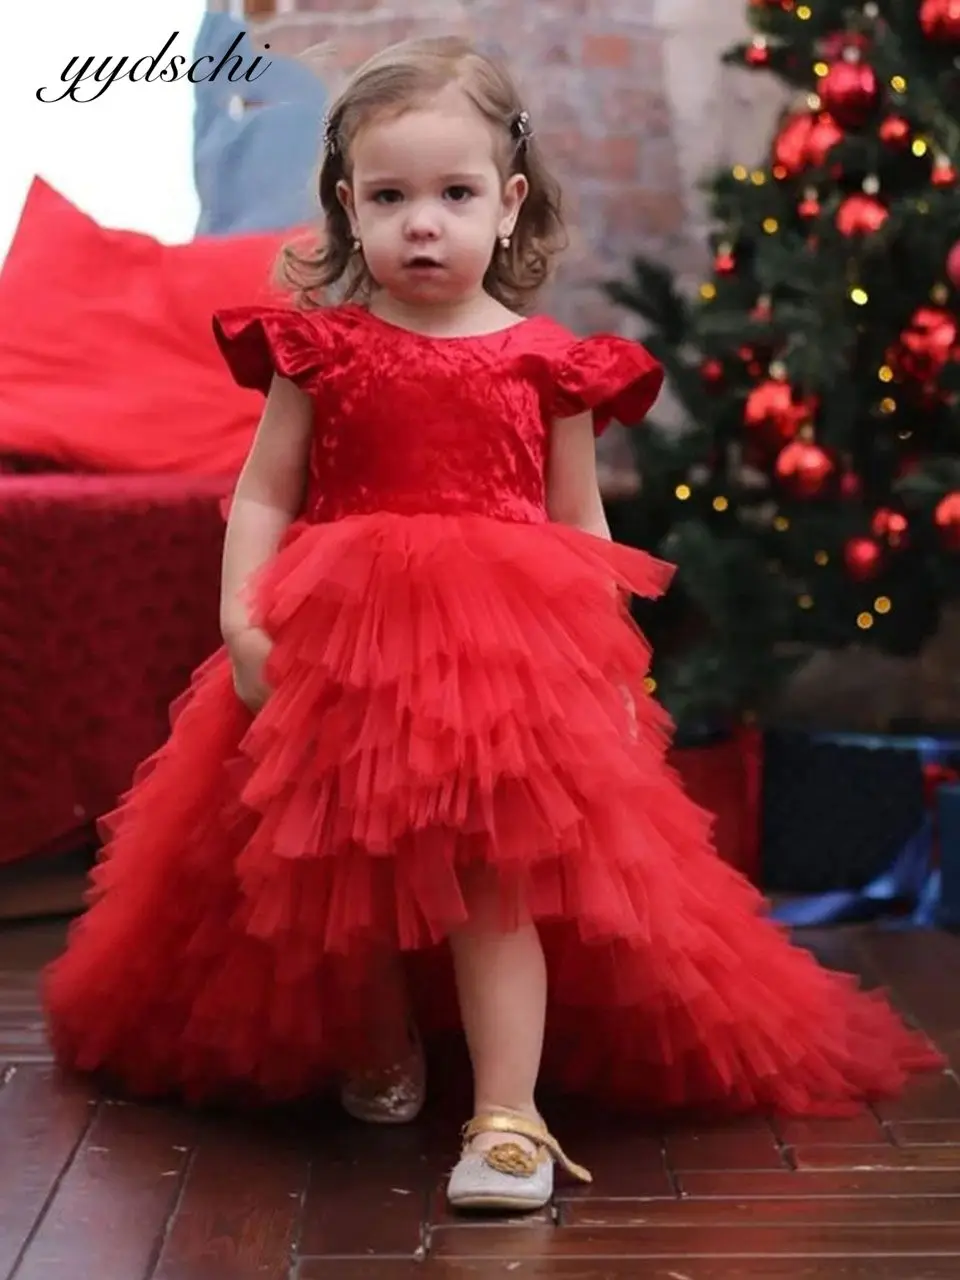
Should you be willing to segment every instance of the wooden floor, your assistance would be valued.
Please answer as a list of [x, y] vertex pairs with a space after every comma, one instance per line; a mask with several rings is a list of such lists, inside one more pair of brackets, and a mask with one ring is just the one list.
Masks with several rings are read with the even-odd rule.
[[[592, 1166], [597, 1181], [588, 1194], [564, 1186], [550, 1210], [529, 1221], [478, 1224], [450, 1219], [440, 1191], [463, 1115], [430, 1113], [412, 1128], [383, 1132], [317, 1113], [251, 1119], [137, 1106], [94, 1096], [84, 1085], [60, 1080], [49, 1060], [35, 994], [37, 969], [59, 947], [63, 925], [7, 923], [0, 933], [0, 1280], [458, 1280], [525, 1280], [531, 1276], [575, 1280], [813, 1280], [957, 1280], [960, 1275], [960, 1083], [951, 1070], [918, 1081], [903, 1101], [853, 1121], [770, 1124], [758, 1119], [722, 1128], [692, 1125], [663, 1132], [636, 1132], [583, 1113], [581, 1107], [551, 1108], [550, 1120], [575, 1158]], [[890, 987], [901, 1007], [929, 1030], [960, 1068], [960, 940], [939, 934], [834, 932], [811, 940], [823, 959]]]

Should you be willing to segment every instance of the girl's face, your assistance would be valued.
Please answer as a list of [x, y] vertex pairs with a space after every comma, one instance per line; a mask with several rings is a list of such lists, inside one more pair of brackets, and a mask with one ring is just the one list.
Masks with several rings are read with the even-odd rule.
[[373, 120], [357, 132], [351, 147], [352, 181], [340, 183], [339, 194], [361, 246], [367, 267], [376, 284], [401, 301], [414, 305], [438, 305], [461, 301], [478, 292], [501, 236], [511, 234], [528, 187], [523, 175], [512, 175], [504, 185], [494, 157], [494, 139], [491, 126], [456, 87], [449, 87], [426, 106]]

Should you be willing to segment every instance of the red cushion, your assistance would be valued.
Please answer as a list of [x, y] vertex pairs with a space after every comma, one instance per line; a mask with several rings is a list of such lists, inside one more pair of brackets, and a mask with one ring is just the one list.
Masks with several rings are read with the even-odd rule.
[[103, 228], [38, 177], [33, 183], [0, 280], [0, 455], [42, 456], [60, 466], [80, 470], [232, 474], [240, 468], [262, 405], [262, 396], [235, 386], [214, 343], [210, 316], [217, 309], [259, 301], [280, 301], [271, 277], [278, 252], [289, 232], [199, 239], [170, 247], [144, 234]]

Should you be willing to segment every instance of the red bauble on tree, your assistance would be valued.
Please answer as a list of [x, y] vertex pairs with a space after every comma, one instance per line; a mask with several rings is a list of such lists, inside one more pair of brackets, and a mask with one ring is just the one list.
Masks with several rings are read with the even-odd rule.
[[861, 536], [849, 539], [844, 548], [843, 554], [844, 564], [848, 574], [854, 580], [860, 582], [868, 581], [877, 576], [882, 566], [883, 555], [881, 546], [871, 538]]
[[766, 39], [760, 35], [752, 40], [745, 53], [745, 60], [749, 66], [764, 67], [769, 63], [769, 49]]
[[952, 285], [956, 288], [960, 288], [960, 241], [957, 241], [952, 247], [948, 253], [945, 265], [946, 275]]
[[943, 546], [951, 552], [960, 552], [960, 492], [954, 491], [944, 496], [937, 505], [934, 511], [933, 520]]
[[718, 390], [723, 384], [725, 380], [725, 373], [723, 364], [718, 358], [708, 358], [701, 363], [700, 373], [703, 384], [711, 391]]
[[822, 112], [815, 114], [804, 112], [789, 117], [782, 126], [773, 144], [773, 165], [779, 177], [795, 178], [810, 166], [820, 167], [833, 147], [845, 137], [844, 133], [838, 124], [828, 113]]
[[713, 267], [716, 274], [721, 276], [732, 275], [736, 270], [737, 264], [731, 245], [724, 244], [719, 247], [714, 258]]
[[858, 128], [863, 126], [876, 108], [879, 98], [879, 86], [876, 74], [872, 66], [860, 58], [859, 51], [848, 46], [842, 59], [832, 64], [820, 83], [820, 97], [825, 108], [843, 128]]
[[919, 18], [920, 24], [926, 36], [933, 40], [948, 42], [960, 42], [960, 0], [924, 0], [920, 7]]
[[940, 155], [935, 160], [931, 172], [930, 178], [932, 185], [940, 189], [947, 189], [955, 185], [957, 178], [957, 170], [947, 156]]
[[912, 131], [909, 121], [899, 116], [893, 115], [886, 118], [882, 123], [879, 129], [879, 136], [882, 142], [893, 150], [902, 150], [906, 148], [910, 141]]
[[808, 499], [822, 495], [830, 478], [835, 470], [835, 463], [821, 447], [811, 442], [797, 440], [786, 445], [776, 459], [775, 472], [784, 488], [795, 498]]
[[797, 396], [790, 384], [782, 379], [774, 378], [762, 382], [751, 391], [747, 398], [744, 410], [744, 424], [756, 443], [771, 449], [778, 449], [794, 439], [801, 427], [809, 421], [813, 410], [812, 401]]
[[901, 378], [909, 378], [924, 386], [931, 384], [951, 359], [956, 348], [958, 332], [957, 322], [949, 311], [939, 307], [925, 306], [917, 309], [903, 333], [898, 344], [887, 353], [888, 362]]
[[855, 193], [844, 199], [837, 210], [836, 225], [841, 234], [848, 237], [875, 233], [883, 226], [889, 215], [886, 207], [873, 197], [868, 195]]
[[887, 508], [880, 507], [875, 511], [871, 523], [871, 531], [873, 536], [890, 547], [902, 547], [906, 541], [908, 526], [907, 518], [900, 512]]

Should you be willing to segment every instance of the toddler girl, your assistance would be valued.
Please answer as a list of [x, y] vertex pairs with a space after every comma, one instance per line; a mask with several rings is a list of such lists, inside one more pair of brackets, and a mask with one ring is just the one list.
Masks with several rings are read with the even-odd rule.
[[309, 1095], [335, 1080], [351, 1113], [383, 1123], [413, 1119], [424, 1099], [423, 1039], [458, 1022], [473, 1066], [474, 1110], [447, 1193], [458, 1208], [536, 1209], [551, 1197], [555, 1164], [586, 1181], [544, 1125], [534, 1100], [538, 1079], [633, 1110], [687, 1106], [841, 1115], [901, 1088], [910, 1070], [937, 1065], [939, 1056], [878, 997], [820, 968], [762, 915], [759, 895], [711, 850], [709, 817], [688, 800], [663, 760], [670, 725], [644, 689], [649, 653], [623, 602], [626, 593], [655, 598], [669, 585], [671, 566], [611, 542], [596, 482], [594, 437], [613, 419], [638, 425], [661, 388], [661, 368], [642, 346], [608, 334], [580, 339], [551, 319], [526, 313], [563, 241], [558, 192], [541, 159], [532, 123], [507, 74], [457, 38], [406, 42], [373, 58], [354, 75], [329, 115], [319, 186], [326, 231], [316, 256], [287, 255], [297, 306], [236, 308], [215, 316], [215, 335], [235, 380], [266, 395], [265, 408], [228, 515], [222, 578], [223, 647], [196, 674], [163, 748], [143, 766], [110, 827], [90, 906], [45, 982], [52, 1039], [63, 1064], [113, 1077], [134, 1093], [268, 1102]]

